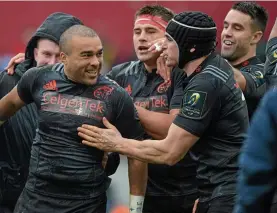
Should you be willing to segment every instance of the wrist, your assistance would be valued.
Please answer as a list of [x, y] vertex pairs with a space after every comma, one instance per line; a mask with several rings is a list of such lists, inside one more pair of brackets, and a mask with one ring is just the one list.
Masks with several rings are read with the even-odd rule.
[[132, 195], [130, 195], [130, 199], [129, 204], [130, 213], [142, 213], [144, 200], [144, 196]]

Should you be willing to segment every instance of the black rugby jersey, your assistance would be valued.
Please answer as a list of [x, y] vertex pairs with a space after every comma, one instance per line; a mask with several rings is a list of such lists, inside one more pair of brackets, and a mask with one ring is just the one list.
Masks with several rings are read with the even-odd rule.
[[239, 64], [234, 66], [235, 68], [239, 69], [246, 80], [246, 87], [244, 93], [248, 109], [249, 118], [251, 119], [251, 118], [257, 107], [263, 95], [265, 94], [266, 90], [266, 84], [264, 68], [264, 63], [256, 56], [255, 56]]
[[[183, 93], [183, 85], [185, 77], [183, 70], [176, 68], [172, 71], [171, 78], [171, 82], [165, 83], [163, 79], [160, 75], [156, 74], [156, 70], [153, 70], [150, 74], [146, 69], [142, 61], [132, 61], [115, 66], [107, 75], [108, 77], [114, 80], [122, 87], [126, 90], [133, 99], [134, 104], [155, 112], [169, 113], [170, 109], [180, 109], [180, 105], [182, 101]], [[188, 156], [187, 156], [174, 166], [152, 164], [148, 164], [148, 182], [146, 195], [155, 196], [179, 196], [191, 194], [197, 192], [196, 181], [196, 163]], [[145, 136], [145, 138], [150, 138], [150, 136]]]
[[63, 64], [57, 64], [53, 66], [47, 66], [39, 68], [33, 68], [24, 74], [17, 87], [20, 98], [27, 104], [33, 102], [35, 103], [38, 109], [38, 130], [32, 146], [29, 175], [25, 188], [36, 193], [42, 193], [53, 197], [73, 199], [87, 199], [96, 197], [106, 192], [110, 182], [105, 173], [101, 163], [103, 155], [103, 151], [82, 144], [81, 139], [78, 135], [77, 128], [84, 124], [88, 124], [104, 128], [101, 118], [105, 117], [115, 125], [124, 137], [136, 139], [142, 138], [144, 131], [140, 123], [134, 106], [132, 100], [125, 90], [107, 77], [99, 76], [97, 84], [90, 86], [75, 83], [68, 79], [64, 73]]
[[200, 200], [208, 200], [220, 196], [228, 194], [235, 194], [235, 187], [237, 178], [238, 166], [237, 158], [240, 152], [248, 125], [248, 116], [246, 103], [242, 92], [238, 85], [235, 81], [233, 72], [231, 67], [221, 56], [212, 53], [189, 78], [190, 82], [185, 89], [182, 108], [174, 123], [185, 130], [200, 138], [192, 148], [190, 153], [198, 162], [197, 177], [200, 196]]

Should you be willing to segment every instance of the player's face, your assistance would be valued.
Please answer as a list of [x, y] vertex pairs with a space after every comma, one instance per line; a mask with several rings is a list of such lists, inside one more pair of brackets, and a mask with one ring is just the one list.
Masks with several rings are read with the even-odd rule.
[[60, 52], [59, 46], [54, 42], [50, 40], [46, 39], [40, 39], [37, 44], [37, 48], [34, 49], [34, 56], [36, 63], [37, 61], [37, 66], [48, 65], [54, 64], [59, 62]]
[[247, 54], [252, 44], [251, 44], [253, 36], [253, 31], [251, 27], [252, 23], [251, 17], [250, 16], [236, 10], [230, 10], [225, 18], [224, 23], [224, 27], [221, 36], [221, 55], [225, 58], [231, 62], [233, 62], [239, 59]]
[[178, 65], [179, 57], [179, 49], [176, 43], [170, 36], [166, 35], [166, 39], [163, 45], [163, 52], [164, 56], [166, 59], [166, 65], [169, 67], [174, 67]]
[[67, 55], [61, 52], [62, 59], [65, 58], [64, 63], [67, 70], [70, 74], [71, 80], [80, 83], [87, 85], [91, 85], [96, 84], [98, 77], [100, 73], [103, 61], [103, 48], [101, 40], [98, 36], [92, 37], [85, 37], [73, 36], [70, 42], [71, 46], [70, 45], [71, 52]]
[[152, 60], [156, 61], [159, 55], [158, 53], [154, 53], [148, 50], [151, 46], [150, 42], [152, 42], [156, 40], [164, 37], [164, 31], [159, 28], [156, 26], [149, 24], [136, 23], [134, 24], [133, 37], [133, 42], [136, 54], [139, 60], [143, 62], [147, 62]]

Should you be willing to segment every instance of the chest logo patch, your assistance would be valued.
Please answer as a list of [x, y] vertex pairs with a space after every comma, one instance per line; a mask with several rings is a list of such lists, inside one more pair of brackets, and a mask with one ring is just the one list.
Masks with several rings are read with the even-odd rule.
[[94, 97], [99, 98], [97, 99], [102, 99], [104, 100], [108, 98], [106, 97], [109, 97], [114, 89], [113, 87], [106, 86], [102, 86], [98, 88], [93, 92]]
[[157, 91], [159, 93], [163, 93], [167, 92], [167, 91], [171, 85], [171, 80], [167, 82], [164, 82], [158, 86]]

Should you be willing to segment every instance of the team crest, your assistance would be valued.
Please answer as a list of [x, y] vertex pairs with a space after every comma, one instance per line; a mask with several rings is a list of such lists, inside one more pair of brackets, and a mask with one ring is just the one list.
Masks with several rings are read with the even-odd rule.
[[159, 93], [163, 93], [167, 92], [167, 91], [171, 85], [171, 80], [167, 81], [169, 82], [164, 82], [158, 86], [157, 91]]
[[112, 87], [107, 86], [103, 86], [98, 88], [94, 91], [93, 95], [95, 95], [93, 96], [99, 99], [105, 99], [109, 96], [110, 96], [112, 92], [115, 89]]

